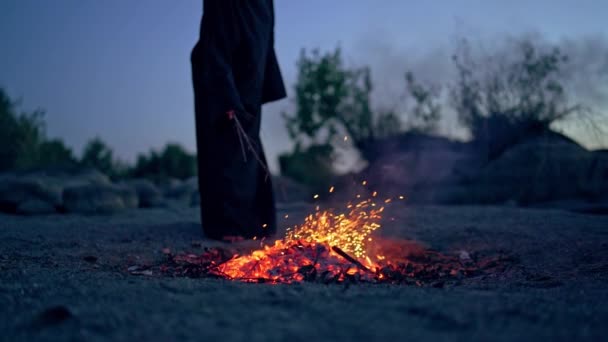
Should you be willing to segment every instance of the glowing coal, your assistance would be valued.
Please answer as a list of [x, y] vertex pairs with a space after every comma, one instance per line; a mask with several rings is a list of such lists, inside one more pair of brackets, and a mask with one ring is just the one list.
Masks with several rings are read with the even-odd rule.
[[[302, 224], [288, 229], [284, 238], [250, 253], [242, 255], [228, 253], [227, 249], [217, 248], [207, 249], [202, 255], [190, 254], [169, 255], [169, 262], [161, 267], [161, 272], [175, 276], [204, 277], [215, 277], [244, 282], [287, 283], [310, 281], [326, 283], [362, 282], [422, 285], [426, 283], [435, 283], [450, 279], [459, 279], [482, 272], [485, 266], [493, 263], [476, 264], [472, 259], [463, 260], [457, 256], [448, 256], [428, 249], [415, 242], [373, 237], [373, 233], [379, 229], [385, 208], [393, 199], [380, 199], [377, 192], [373, 192], [370, 198], [346, 205], [343, 211], [333, 210], [322, 210], [317, 206], [315, 212], [307, 216]], [[334, 192], [333, 186], [328, 192]]]

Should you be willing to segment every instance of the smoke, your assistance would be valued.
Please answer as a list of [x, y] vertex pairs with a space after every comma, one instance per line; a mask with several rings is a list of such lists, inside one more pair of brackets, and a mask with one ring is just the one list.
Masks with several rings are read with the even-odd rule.
[[[410, 70], [422, 84], [438, 86], [442, 92], [442, 99], [444, 103], [442, 120], [439, 125], [439, 133], [452, 138], [461, 139], [468, 139], [468, 132], [459, 123], [455, 114], [448, 104], [447, 86], [455, 81], [456, 73], [452, 59], [460, 40], [466, 38], [470, 42], [474, 58], [492, 57], [510, 60], [516, 57], [514, 47], [518, 41], [529, 40], [542, 50], [557, 47], [570, 58], [563, 71], [566, 81], [567, 91], [573, 103], [581, 103], [593, 109], [593, 119], [577, 117], [554, 126], [589, 148], [606, 148], [608, 144], [608, 135], [599, 133], [597, 126], [606, 126], [608, 115], [608, 36], [601, 34], [567, 37], [552, 41], [539, 32], [528, 32], [518, 35], [498, 34], [482, 36], [472, 31], [460, 31], [450, 37], [449, 41], [404, 46], [393, 40], [394, 36], [376, 31], [361, 37], [351, 46], [343, 49], [347, 65], [355, 67], [370, 66], [374, 83], [372, 98], [374, 108], [384, 110], [391, 109], [406, 116], [409, 103], [406, 94], [405, 72]], [[279, 171], [275, 156], [283, 152], [290, 151], [293, 146], [284, 127], [280, 112], [285, 110], [290, 111], [293, 105], [290, 100], [284, 100], [266, 107], [262, 136], [269, 142], [266, 146], [270, 157], [270, 166], [273, 172]], [[286, 83], [291, 86], [295, 80], [286, 78]], [[351, 168], [353, 163], [346, 163], [345, 169]], [[345, 159], [357, 159], [352, 156]]]
[[569, 72], [573, 81], [573, 90], [576, 91], [578, 96], [591, 102], [604, 105], [608, 104], [608, 37], [601, 35], [595, 35], [576, 39], [568, 38], [563, 39], [560, 43], [560, 47], [569, 57]]
[[555, 126], [590, 148], [608, 147], [608, 138], [597, 133], [606, 125], [608, 114], [608, 36], [601, 34], [575, 36], [552, 40], [538, 32], [526, 32], [518, 35], [498, 34], [490, 36], [482, 36], [471, 32], [457, 34], [445, 43], [438, 43], [431, 47], [428, 42], [422, 46], [413, 45], [406, 47], [383, 38], [382, 32], [372, 32], [358, 40], [351, 52], [353, 65], [370, 65], [374, 83], [373, 103], [376, 108], [394, 109], [406, 115], [408, 103], [405, 85], [405, 71], [411, 71], [422, 84], [438, 86], [442, 92], [442, 99], [445, 104], [440, 129], [441, 134], [455, 138], [467, 138], [467, 131], [458, 123], [455, 113], [449, 108], [447, 92], [449, 85], [454, 83], [456, 71], [451, 58], [464, 38], [470, 43], [472, 57], [477, 60], [488, 58], [509, 61], [518, 57], [515, 47], [517, 43], [526, 40], [531, 42], [541, 50], [558, 48], [569, 58], [562, 71], [568, 96], [572, 103], [579, 103], [591, 109], [592, 117], [575, 117]]

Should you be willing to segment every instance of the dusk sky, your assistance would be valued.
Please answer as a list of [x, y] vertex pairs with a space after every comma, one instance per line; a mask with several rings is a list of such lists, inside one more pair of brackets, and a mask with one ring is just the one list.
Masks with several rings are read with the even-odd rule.
[[[137, 153], [160, 147], [169, 141], [179, 142], [194, 152], [195, 141], [189, 54], [197, 38], [202, 9], [201, 0], [1, 0], [0, 5], [0, 38], [2, 42], [0, 57], [0, 87], [4, 87], [13, 98], [23, 98], [23, 108], [30, 110], [39, 107], [46, 109], [49, 137], [60, 137], [79, 154], [89, 137], [99, 136], [109, 144], [121, 158], [132, 161]], [[397, 0], [275, 0], [276, 16], [276, 49], [290, 95], [295, 75], [295, 64], [301, 48], [332, 49], [340, 43], [349, 62], [371, 64], [377, 76], [401, 80], [407, 66], [393, 66], [408, 56], [416, 66], [440, 78], [441, 67], [426, 65], [424, 56], [450, 47], [450, 41], [458, 34], [471, 34], [484, 38], [536, 32], [553, 41], [593, 36], [602, 38], [608, 36], [608, 1], [574, 0], [493, 0], [419, 1]], [[262, 136], [274, 170], [277, 154], [290, 148], [280, 111], [289, 108], [289, 99], [265, 107]], [[579, 131], [577, 138], [584, 141], [586, 137]]]

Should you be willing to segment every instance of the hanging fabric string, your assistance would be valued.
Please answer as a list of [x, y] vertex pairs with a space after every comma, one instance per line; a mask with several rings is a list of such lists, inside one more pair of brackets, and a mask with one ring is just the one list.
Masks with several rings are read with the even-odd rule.
[[261, 158], [257, 152], [257, 150], [254, 145], [255, 142], [252, 142], [251, 138], [248, 136], [241, 123], [234, 111], [228, 111], [228, 118], [235, 123], [235, 127], [243, 156], [245, 163], [247, 160], [245, 143], [248, 148], [252, 153], [265, 172], [265, 179], [269, 178], [269, 171], [267, 166]]

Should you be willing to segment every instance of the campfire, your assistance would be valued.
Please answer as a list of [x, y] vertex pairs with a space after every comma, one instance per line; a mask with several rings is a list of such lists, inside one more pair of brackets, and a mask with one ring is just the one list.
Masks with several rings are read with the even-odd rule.
[[[361, 199], [360, 195], [356, 196], [357, 201], [349, 202], [341, 211], [333, 209], [323, 210], [317, 205], [315, 212], [306, 217], [303, 224], [288, 228], [285, 237], [266, 246], [262, 241], [260, 249], [244, 255], [232, 254], [225, 248], [208, 248], [201, 254], [172, 254], [167, 251], [168, 261], [159, 268], [162, 273], [174, 276], [203, 277], [213, 277], [245, 282], [262, 283], [292, 283], [296, 282], [347, 283], [360, 282], [425, 285], [430, 284], [435, 286], [451, 279], [455, 280], [481, 273], [500, 264], [502, 257], [488, 259], [476, 262], [465, 252], [455, 255], [445, 255], [426, 248], [412, 241], [380, 238], [372, 234], [380, 228], [385, 207], [395, 201], [404, 200], [404, 196], [393, 198], [381, 198], [376, 191], [368, 199]], [[334, 192], [333, 186], [328, 192]]]

